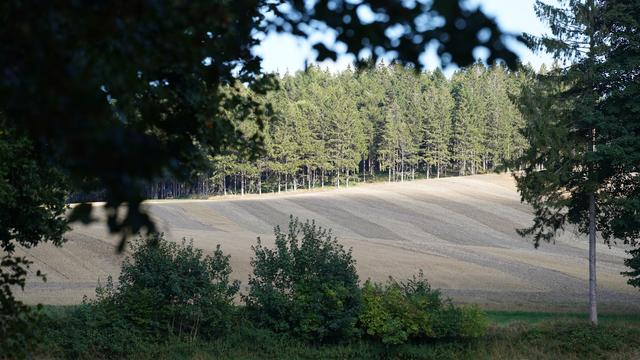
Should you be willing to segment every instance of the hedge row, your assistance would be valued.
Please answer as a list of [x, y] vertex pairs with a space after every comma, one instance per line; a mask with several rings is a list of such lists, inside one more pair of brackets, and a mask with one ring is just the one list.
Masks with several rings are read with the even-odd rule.
[[[69, 358], [99, 353], [107, 357], [119, 357], [135, 351], [136, 347], [176, 336], [189, 341], [222, 337], [242, 324], [289, 335], [311, 343], [334, 343], [364, 338], [390, 345], [435, 339], [465, 339], [481, 337], [489, 325], [486, 315], [476, 307], [457, 307], [430, 286], [422, 273], [403, 283], [392, 279], [383, 284], [366, 281], [361, 288], [351, 251], [344, 249], [330, 232], [309, 221], [303, 223], [292, 217], [287, 232], [275, 228], [276, 239], [274, 248], [265, 247], [259, 239], [251, 263], [254, 272], [250, 275], [248, 294], [239, 295], [239, 282], [230, 280], [231, 268], [228, 255], [224, 255], [219, 247], [209, 256], [186, 241], [179, 244], [165, 240], [161, 233], [142, 238], [134, 242], [132, 254], [124, 264], [117, 286], [110, 277], [104, 285], [98, 285], [95, 299], [84, 301], [82, 305], [73, 309], [63, 323], [51, 320], [46, 326], [49, 339], [53, 339]], [[243, 305], [236, 305], [239, 298]]]

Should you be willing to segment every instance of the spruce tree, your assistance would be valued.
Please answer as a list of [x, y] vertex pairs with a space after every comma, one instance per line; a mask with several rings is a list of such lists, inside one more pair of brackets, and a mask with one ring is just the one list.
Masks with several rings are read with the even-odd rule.
[[[535, 216], [533, 227], [520, 231], [522, 235], [533, 234], [537, 245], [540, 240], [551, 240], [557, 231], [564, 228], [567, 223], [575, 225], [581, 233], [588, 234], [589, 242], [589, 320], [594, 325], [598, 323], [596, 289], [596, 237], [598, 231], [607, 243], [614, 236], [632, 237], [638, 235], [638, 229], [629, 229], [625, 222], [633, 213], [637, 217], [637, 205], [625, 206], [626, 196], [638, 191], [637, 181], [628, 171], [638, 166], [628, 158], [622, 162], [630, 166], [619, 166], [615, 155], [620, 134], [612, 130], [620, 120], [618, 115], [606, 113], [604, 106], [613, 93], [624, 91], [622, 87], [608, 85], [610, 73], [617, 70], [608, 64], [613, 51], [611, 32], [604, 19], [614, 15], [606, 8], [614, 2], [590, 0], [565, 0], [554, 6], [537, 1], [536, 10], [539, 17], [549, 23], [553, 35], [539, 38], [528, 37], [533, 49], [549, 51], [558, 59], [570, 63], [565, 67], [556, 69], [541, 77], [541, 86], [526, 91], [523, 100], [530, 121], [525, 132], [531, 145], [518, 163], [525, 172], [515, 178], [523, 200], [534, 206]], [[627, 130], [635, 129], [630, 125]]]

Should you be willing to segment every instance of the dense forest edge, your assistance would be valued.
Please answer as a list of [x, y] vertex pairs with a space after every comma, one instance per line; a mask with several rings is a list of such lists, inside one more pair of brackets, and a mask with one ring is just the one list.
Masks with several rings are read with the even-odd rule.
[[[218, 195], [289, 191], [301, 188], [347, 187], [358, 182], [411, 180], [419, 178], [466, 175], [490, 172], [504, 166], [505, 162], [520, 156], [526, 147], [526, 140], [521, 132], [526, 123], [518, 108], [517, 99], [522, 88], [535, 80], [531, 69], [512, 71], [501, 65], [488, 67], [480, 63], [458, 71], [448, 78], [439, 70], [418, 73], [415, 69], [398, 65], [381, 63], [372, 68], [361, 70], [347, 69], [336, 74], [312, 65], [307, 70], [281, 76], [279, 89], [257, 98], [266, 104], [271, 104], [271, 121], [261, 125], [247, 118], [238, 125], [244, 136], [249, 138], [261, 131], [264, 141], [264, 150], [258, 154], [249, 155], [236, 149], [228, 149], [221, 154], [209, 159], [208, 172], [192, 174], [191, 181], [183, 182], [166, 179], [146, 185], [145, 194], [147, 199], [200, 198]], [[104, 193], [72, 193], [69, 202], [104, 200]]]

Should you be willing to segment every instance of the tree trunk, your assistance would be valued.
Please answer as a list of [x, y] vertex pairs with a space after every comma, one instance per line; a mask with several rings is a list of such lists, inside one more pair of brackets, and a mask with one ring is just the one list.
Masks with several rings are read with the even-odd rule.
[[595, 196], [593, 193], [589, 195], [589, 308], [590, 306], [589, 317], [590, 321], [593, 326], [598, 325], [597, 302], [596, 259], [596, 231]]
[[[589, 271], [589, 305], [590, 309], [589, 314], [590, 323], [595, 326], [598, 324], [597, 303], [597, 289], [596, 266], [596, 212], [595, 193], [593, 192], [589, 194]], [[591, 151], [596, 152], [595, 143], [595, 129], [591, 129]]]

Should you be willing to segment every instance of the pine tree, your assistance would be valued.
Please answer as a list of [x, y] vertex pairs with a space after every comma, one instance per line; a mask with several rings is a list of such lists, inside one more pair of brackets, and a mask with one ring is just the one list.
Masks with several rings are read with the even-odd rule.
[[[620, 202], [627, 194], [633, 194], [633, 185], [637, 180], [626, 181], [635, 165], [618, 167], [616, 157], [611, 155], [619, 150], [611, 144], [621, 139], [609, 130], [620, 120], [616, 114], [607, 117], [604, 107], [612, 93], [625, 92], [623, 87], [609, 87], [609, 74], [617, 70], [608, 63], [612, 54], [612, 32], [605, 19], [610, 16], [618, 17], [606, 8], [614, 2], [590, 0], [558, 1], [558, 7], [536, 2], [537, 15], [551, 25], [552, 36], [539, 38], [528, 37], [533, 48], [549, 51], [558, 59], [571, 62], [567, 67], [553, 70], [543, 76], [541, 86], [525, 91], [523, 102], [529, 118], [526, 134], [531, 146], [517, 163], [524, 168], [524, 175], [516, 177], [522, 198], [534, 207], [535, 217], [533, 226], [520, 232], [524, 235], [533, 234], [537, 245], [540, 240], [550, 240], [556, 232], [568, 223], [576, 225], [578, 230], [589, 236], [589, 317], [592, 324], [597, 325], [596, 258], [596, 230], [606, 242], [617, 235], [638, 236], [638, 229], [629, 228], [624, 221], [635, 212], [637, 218], [637, 204], [627, 208]], [[634, 162], [626, 157], [627, 165]], [[634, 71], [637, 80], [637, 67]]]

